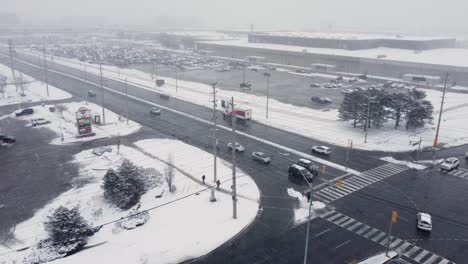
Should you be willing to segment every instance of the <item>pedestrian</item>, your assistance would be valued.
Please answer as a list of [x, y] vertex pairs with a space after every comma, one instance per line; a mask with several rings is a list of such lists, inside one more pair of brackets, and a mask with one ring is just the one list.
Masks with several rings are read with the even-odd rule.
[[220, 186], [220, 181], [219, 179], [216, 181], [217, 187], [218, 190]]
[[306, 193], [307, 201], [310, 202], [311, 196], [311, 195], [310, 191], [307, 191]]
[[204, 174], [202, 177], [203, 184], [205, 184], [205, 178], [206, 178]]

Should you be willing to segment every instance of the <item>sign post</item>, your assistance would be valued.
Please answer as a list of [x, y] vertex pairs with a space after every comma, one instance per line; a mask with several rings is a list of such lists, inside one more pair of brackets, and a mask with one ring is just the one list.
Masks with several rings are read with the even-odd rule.
[[95, 134], [92, 131], [92, 122], [91, 117], [90, 110], [85, 107], [80, 107], [76, 113], [77, 126], [78, 132], [78, 137], [79, 137], [91, 136]]

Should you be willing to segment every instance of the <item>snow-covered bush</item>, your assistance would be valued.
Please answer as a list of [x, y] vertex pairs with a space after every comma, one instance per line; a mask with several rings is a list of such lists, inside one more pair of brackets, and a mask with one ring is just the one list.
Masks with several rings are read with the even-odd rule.
[[123, 210], [128, 209], [138, 203], [141, 196], [145, 191], [145, 183], [142, 178], [140, 169], [128, 160], [124, 160], [118, 170], [109, 169], [103, 179], [103, 183], [101, 187], [104, 191], [104, 196], [106, 200]]
[[154, 168], [147, 168], [139, 167], [140, 175], [142, 180], [145, 184], [145, 191], [152, 189], [161, 185], [163, 181], [162, 178], [162, 173], [157, 170]]
[[132, 209], [129, 213], [127, 218], [126, 218], [120, 222], [120, 226], [125, 229], [130, 230], [142, 225], [143, 225], [148, 221], [149, 217], [149, 213], [146, 211], [139, 211], [140, 203], [139, 205]]
[[76, 252], [86, 245], [88, 236], [93, 235], [95, 231], [88, 224], [80, 214], [77, 207], [70, 209], [60, 206], [50, 215], [49, 215], [44, 223], [45, 228], [51, 238], [43, 242], [45, 248], [47, 248], [49, 244], [55, 248], [59, 254], [63, 254], [68, 255]]

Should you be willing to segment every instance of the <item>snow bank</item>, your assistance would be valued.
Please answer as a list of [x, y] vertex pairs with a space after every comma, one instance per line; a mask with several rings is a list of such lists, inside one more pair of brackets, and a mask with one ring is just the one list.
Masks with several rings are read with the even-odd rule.
[[419, 170], [423, 170], [427, 168], [426, 166], [407, 161], [397, 160], [392, 157], [383, 157], [379, 159], [385, 161], [386, 161], [390, 163], [398, 164], [406, 166], [413, 169]]
[[[23, 103], [39, 102], [43, 101], [60, 100], [71, 98], [71, 94], [50, 85], [48, 86], [49, 92], [49, 96], [47, 96], [47, 91], [45, 83], [38, 81], [27, 75], [21, 74], [17, 71], [15, 71], [16, 77], [18, 78], [22, 76], [24, 83], [23, 89], [20, 87], [17, 88], [14, 84], [14, 80], [12, 76], [12, 72], [10, 68], [0, 63], [0, 76], [6, 76], [8, 85], [4, 88], [4, 92], [3, 95], [0, 91], [0, 106], [5, 105], [18, 104], [19, 106]], [[24, 96], [22, 96], [23, 92], [24, 88]]]
[[[35, 127], [34, 129], [38, 129], [42, 127], [48, 128], [56, 133], [57, 137], [52, 140], [50, 144], [64, 144], [94, 140], [96, 139], [127, 135], [137, 131], [142, 127], [137, 123], [129, 120], [128, 125], [126, 119], [105, 108], [106, 124], [100, 125], [92, 124], [92, 130], [96, 135], [88, 137], [77, 138], [76, 115], [77, 110], [81, 107], [85, 107], [91, 110], [92, 115], [102, 115], [102, 107], [88, 102], [82, 102], [75, 102], [56, 105], [46, 105], [33, 107], [34, 111], [34, 115], [23, 116], [17, 118], [24, 120], [29, 120], [35, 118], [44, 118], [52, 123]], [[63, 108], [62, 113], [63, 117], [62, 119], [58, 108]], [[55, 107], [55, 111], [51, 112], [48, 107]], [[63, 142], [61, 139], [61, 135], [63, 132]]]
[[[288, 188], [287, 191], [289, 196], [296, 198], [299, 202], [299, 206], [294, 211], [295, 224], [299, 224], [307, 221], [309, 214], [309, 202], [307, 201], [307, 197], [302, 195], [303, 194], [297, 191], [296, 191], [292, 188]], [[312, 209], [310, 219], [317, 217], [317, 215], [316, 211], [322, 209], [323, 209], [327, 206], [322, 202], [318, 201], [312, 201]]]
[[[424, 128], [406, 131], [404, 127], [393, 129], [393, 121], [389, 121], [382, 129], [369, 129], [367, 143], [364, 143], [364, 133], [362, 129], [352, 127], [350, 123], [338, 121], [338, 109], [317, 110], [284, 103], [273, 99], [269, 99], [269, 119], [266, 119], [266, 97], [232, 91], [218, 89], [218, 99], [223, 100], [229, 100], [234, 96], [237, 106], [252, 109], [253, 119], [263, 124], [332, 144], [346, 147], [349, 139], [353, 141], [353, 147], [358, 149], [397, 152], [415, 150], [409, 142], [422, 140], [422, 147], [431, 146], [435, 133], [435, 125], [427, 124]], [[155, 88], [150, 74], [132, 69], [121, 69], [119, 74], [116, 67], [110, 66], [103, 66], [105, 77], [120, 80], [127, 78], [129, 82], [143, 89], [155, 92], [164, 93], [176, 98], [203, 106], [211, 108], [212, 90], [211, 86], [200, 83], [178, 80], [178, 91], [175, 90], [175, 79], [163, 77], [167, 83], [162, 87]], [[461, 113], [468, 112], [468, 94], [455, 93], [447, 92], [441, 132], [439, 136], [439, 142], [448, 146], [456, 146], [468, 143], [468, 122], [459, 122], [465, 117]], [[98, 74], [99, 70], [96, 65], [85, 63], [75, 60], [57, 58], [53, 61], [72, 67], [82, 69], [86, 64], [86, 71]], [[442, 93], [434, 90], [422, 89], [427, 92], [427, 98], [433, 103], [435, 110], [433, 116], [436, 121]]]
[[[206, 190], [207, 186], [195, 181], [176, 170], [175, 183], [176, 190], [171, 194], [165, 184], [148, 191], [141, 199], [141, 211], [157, 208], [149, 211], [149, 217], [144, 225], [131, 230], [124, 230], [117, 224], [106, 225], [97, 233], [90, 238], [88, 244], [89, 248], [71, 256], [51, 262], [53, 263], [76, 264], [101, 262], [118, 264], [139, 263], [178, 263], [185, 260], [201, 256], [208, 253], [241, 231], [256, 218], [258, 207], [259, 191], [252, 179], [239, 170], [238, 189], [240, 195], [238, 199], [238, 219], [232, 219], [232, 197], [228, 194], [216, 191], [216, 202], [210, 202], [210, 192]], [[81, 164], [80, 177], [76, 180], [83, 183], [61, 195], [39, 211], [30, 219], [18, 225], [15, 232], [18, 242], [10, 247], [17, 248], [35, 243], [46, 236], [42, 223], [44, 219], [52, 210], [60, 205], [71, 206], [79, 206], [81, 213], [85, 219], [95, 226], [126, 216], [129, 211], [121, 211], [108, 205], [103, 199], [101, 187], [101, 180], [107, 169], [118, 167], [125, 158], [130, 160], [138, 166], [150, 167], [162, 172], [166, 165], [163, 161], [167, 159], [167, 154], [172, 153], [175, 167], [196, 177], [203, 173], [207, 175], [207, 183], [211, 182], [209, 173], [212, 163], [208, 153], [179, 141], [164, 139], [153, 139], [137, 142], [137, 148], [121, 146], [119, 155], [115, 146], [111, 146], [112, 152], [105, 152], [100, 156], [94, 155], [90, 149], [76, 155], [74, 162]], [[219, 176], [223, 187], [230, 186], [230, 164], [219, 159]], [[6, 255], [0, 256], [0, 263], [4, 260], [18, 260], [32, 251], [27, 250]], [[0, 247], [0, 254], [9, 249]]]
[[389, 260], [396, 257], [398, 255], [397, 253], [393, 251], [389, 251], [388, 253], [388, 257], [386, 253], [382, 253], [378, 255], [372, 257], [358, 263], [359, 264], [383, 264], [387, 262]]

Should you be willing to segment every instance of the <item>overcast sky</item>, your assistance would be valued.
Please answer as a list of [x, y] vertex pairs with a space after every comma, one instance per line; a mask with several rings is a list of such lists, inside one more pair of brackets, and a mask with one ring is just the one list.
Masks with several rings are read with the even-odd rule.
[[187, 23], [194, 26], [215, 28], [226, 27], [248, 29], [251, 23], [258, 29], [318, 30], [343, 28], [382, 31], [423, 32], [451, 33], [455, 32], [468, 34], [468, 0], [289, 0], [285, 1], [275, 0], [0, 0], [0, 10], [16, 13], [24, 21], [42, 20], [57, 21], [64, 17], [76, 16], [103, 17], [107, 23], [136, 24], [152, 24], [163, 20], [173, 22], [177, 25]]

